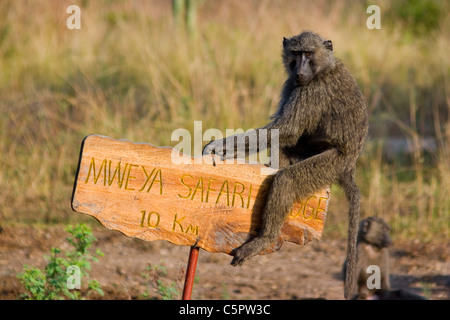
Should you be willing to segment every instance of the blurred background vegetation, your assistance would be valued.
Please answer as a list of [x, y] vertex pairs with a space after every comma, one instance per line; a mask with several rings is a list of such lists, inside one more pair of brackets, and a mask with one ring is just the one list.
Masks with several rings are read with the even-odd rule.
[[[94, 133], [131, 141], [173, 146], [178, 143], [170, 141], [172, 130], [186, 128], [192, 132], [194, 120], [203, 120], [203, 129], [255, 128], [266, 123], [275, 110], [285, 75], [281, 62], [282, 36], [294, 36], [307, 28], [333, 41], [336, 55], [343, 60], [357, 80], [366, 99], [370, 115], [370, 138], [359, 163], [357, 178], [363, 194], [362, 216], [374, 215], [384, 218], [392, 226], [394, 238], [447, 241], [450, 234], [450, 67], [449, 63], [450, 41], [449, 2], [428, 0], [366, 1], [236, 0], [191, 0], [186, 13], [178, 6], [181, 1], [153, 0], [40, 1], [2, 0], [0, 4], [0, 186], [0, 224], [35, 224], [92, 222], [92, 218], [71, 211], [70, 202], [81, 142], [86, 135]], [[347, 204], [340, 189], [333, 187], [325, 233], [334, 236], [345, 236]], [[81, 7], [81, 30], [68, 30], [66, 7], [75, 3]], [[368, 4], [377, 4], [381, 10], [381, 30], [369, 30], [366, 26]]]

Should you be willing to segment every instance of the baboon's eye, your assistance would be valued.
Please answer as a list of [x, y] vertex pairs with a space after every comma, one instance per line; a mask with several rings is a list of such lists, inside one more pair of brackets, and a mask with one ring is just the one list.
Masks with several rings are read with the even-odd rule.
[[292, 49], [291, 54], [296, 56], [300, 55], [300, 51], [297, 51], [293, 50]]
[[308, 57], [312, 56], [313, 52], [305, 51], [304, 53], [306, 57]]

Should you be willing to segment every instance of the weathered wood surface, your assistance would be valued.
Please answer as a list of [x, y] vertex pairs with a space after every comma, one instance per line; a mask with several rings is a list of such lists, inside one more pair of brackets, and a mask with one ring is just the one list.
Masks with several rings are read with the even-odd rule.
[[[93, 216], [109, 229], [118, 230], [129, 236], [149, 241], [158, 240], [166, 240], [178, 245], [196, 245], [210, 252], [223, 252], [228, 254], [256, 234], [259, 224], [259, 218], [265, 202], [265, 196], [272, 176], [261, 174], [262, 165], [246, 164], [224, 164], [216, 157], [214, 167], [210, 156], [203, 156], [204, 164], [174, 164], [171, 159], [172, 151], [179, 152], [169, 147], [156, 147], [149, 144], [138, 144], [123, 140], [115, 140], [104, 136], [90, 135], [84, 139], [82, 146], [72, 199], [72, 210]], [[299, 244], [304, 244], [321, 237], [326, 215], [329, 197], [329, 190], [324, 190], [309, 198], [295, 204], [283, 227], [282, 232], [275, 245], [263, 253], [268, 253], [279, 249], [284, 241], [288, 241]]]

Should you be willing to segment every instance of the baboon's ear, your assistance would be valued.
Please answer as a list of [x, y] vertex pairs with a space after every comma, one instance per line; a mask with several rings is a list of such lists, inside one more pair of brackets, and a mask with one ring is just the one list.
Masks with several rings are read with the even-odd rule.
[[285, 47], [289, 44], [290, 40], [284, 37], [283, 38], [283, 47]]
[[333, 45], [331, 40], [327, 40], [323, 42], [324, 45], [326, 49], [327, 49], [331, 51], [333, 51]]

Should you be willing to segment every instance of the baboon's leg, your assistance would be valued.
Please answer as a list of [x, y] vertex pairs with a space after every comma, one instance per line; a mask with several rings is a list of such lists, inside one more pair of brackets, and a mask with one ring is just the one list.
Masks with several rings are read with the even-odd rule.
[[347, 263], [344, 296], [348, 299], [353, 297], [356, 293], [356, 265], [357, 237], [359, 226], [360, 202], [360, 191], [354, 179], [354, 170], [350, 170], [342, 175], [339, 183], [343, 189], [349, 204], [348, 221], [348, 232], [347, 255]]
[[235, 255], [231, 263], [234, 266], [240, 265], [246, 260], [260, 253], [276, 240], [279, 235], [282, 226], [294, 203], [301, 199], [305, 199], [324, 188], [330, 186], [333, 182], [338, 180], [339, 172], [339, 163], [338, 154], [335, 149], [331, 149], [290, 166], [282, 169], [275, 176], [270, 191], [267, 197], [266, 204], [263, 212], [260, 231], [258, 236], [235, 250]]

